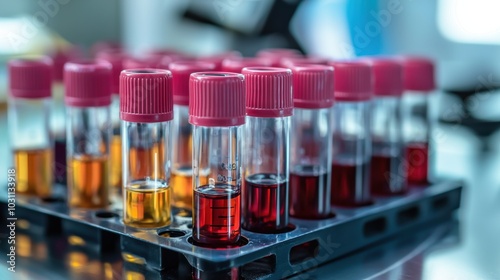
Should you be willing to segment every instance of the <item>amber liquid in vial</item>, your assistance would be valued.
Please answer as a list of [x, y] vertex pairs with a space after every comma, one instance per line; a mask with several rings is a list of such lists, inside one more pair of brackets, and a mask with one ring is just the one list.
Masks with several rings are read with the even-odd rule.
[[171, 189], [166, 182], [160, 181], [134, 181], [125, 188], [125, 204], [126, 202], [124, 221], [127, 225], [143, 228], [155, 228], [169, 225], [171, 221], [171, 212], [170, 208], [171, 198]]
[[17, 177], [16, 191], [21, 194], [37, 195], [42, 197], [50, 195], [52, 188], [53, 178], [52, 167], [53, 163], [52, 156], [52, 151], [49, 149], [35, 149], [31, 150], [14, 150], [14, 161]]
[[92, 156], [84, 155], [82, 156], [76, 156], [70, 159], [70, 165], [68, 168], [68, 179], [69, 205], [73, 207], [92, 208], [100, 208], [107, 207], [109, 204], [108, 190], [109, 186], [109, 160], [107, 156]]
[[115, 134], [112, 138], [110, 148], [111, 163], [110, 184], [111, 186], [118, 189], [122, 187], [122, 154], [121, 137], [119, 134]]
[[[173, 205], [178, 208], [182, 208], [192, 210], [193, 204], [192, 166], [185, 167], [181, 167], [176, 170], [172, 172], [171, 180], [173, 189]], [[200, 176], [199, 178], [201, 186], [208, 183], [208, 175], [206, 176]]]

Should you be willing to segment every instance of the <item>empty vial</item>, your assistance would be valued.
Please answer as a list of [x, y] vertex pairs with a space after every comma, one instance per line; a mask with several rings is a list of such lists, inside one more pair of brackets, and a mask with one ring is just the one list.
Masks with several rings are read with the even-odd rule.
[[370, 64], [359, 61], [342, 61], [331, 63], [335, 70], [335, 80], [334, 84], [336, 105], [334, 110], [333, 127], [333, 154], [331, 204], [342, 206], [362, 206], [370, 203], [369, 177], [371, 154], [370, 114], [372, 93], [372, 76]]
[[126, 225], [142, 228], [154, 228], [166, 226], [171, 223], [171, 193], [170, 180], [171, 158], [171, 121], [173, 117], [172, 77], [170, 71], [155, 69], [131, 69], [122, 71], [120, 78], [120, 116], [122, 123], [124, 209], [123, 220]]
[[43, 197], [50, 195], [52, 190], [53, 176], [52, 168], [53, 164], [53, 144], [50, 132], [51, 89], [52, 79], [52, 60], [46, 57], [27, 59], [16, 59], [9, 61], [8, 66], [9, 81], [8, 118], [10, 142], [14, 160], [14, 167], [16, 171], [16, 191], [20, 194], [28, 194]]

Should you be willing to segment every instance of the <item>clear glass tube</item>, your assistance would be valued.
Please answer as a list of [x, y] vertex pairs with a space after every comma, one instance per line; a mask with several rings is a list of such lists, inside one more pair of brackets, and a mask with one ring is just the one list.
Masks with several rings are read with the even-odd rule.
[[67, 106], [67, 157], [68, 167], [67, 171], [68, 179], [68, 202], [70, 207], [93, 208], [103, 208], [109, 206], [109, 156], [111, 133], [110, 113], [109, 106], [97, 107], [77, 107]]
[[[173, 191], [173, 204], [177, 207], [191, 210], [193, 202], [192, 164], [193, 126], [188, 122], [189, 116], [188, 106], [185, 106], [174, 104], [174, 111], [173, 128], [172, 132], [174, 140], [172, 154], [173, 152], [172, 178], [171, 183]], [[200, 183], [203, 184], [207, 184], [206, 179]]]
[[16, 191], [21, 194], [29, 194], [44, 197], [50, 195], [52, 190], [53, 176], [53, 142], [50, 132], [50, 121], [51, 99], [47, 98], [30, 99], [9, 97], [8, 116], [9, 134], [16, 172], [17, 179]]
[[334, 109], [333, 132], [333, 150], [332, 181], [331, 200], [332, 204], [343, 206], [361, 206], [371, 203], [369, 188], [369, 176], [371, 153], [370, 109], [371, 104], [369, 100], [362, 102], [337, 102]]
[[120, 104], [120, 98], [118, 94], [112, 94], [112, 101], [110, 109], [111, 115], [112, 133], [113, 135], [111, 140], [110, 153], [111, 166], [110, 169], [110, 185], [115, 189], [122, 189], [122, 146], [121, 135]]
[[264, 232], [273, 233], [284, 229], [288, 226], [289, 194], [289, 150], [291, 123], [291, 117], [269, 118], [247, 116], [246, 121], [245, 150], [245, 174], [243, 212], [243, 227], [248, 230], [256, 232]]
[[211, 127], [193, 126], [193, 156], [192, 160], [194, 196], [193, 203], [193, 225], [192, 234], [194, 241], [213, 246], [233, 244], [238, 241], [241, 233], [241, 193], [242, 175], [241, 158], [243, 125], [227, 127]]
[[400, 97], [390, 96], [379, 96], [373, 100], [372, 109], [371, 125], [372, 137], [372, 157], [370, 177], [371, 190], [373, 194], [383, 195], [400, 194], [406, 192], [406, 169], [404, 161], [401, 114], [401, 106]]
[[407, 170], [407, 180], [408, 184], [424, 185], [428, 183], [429, 155], [430, 122], [429, 115], [429, 93], [425, 92], [410, 92], [405, 93], [403, 100], [403, 134], [405, 145], [405, 154]]
[[62, 184], [66, 184], [66, 136], [66, 107], [64, 103], [64, 88], [63, 84], [59, 81], [53, 83], [53, 107], [51, 113], [51, 131], [54, 138], [54, 152], [55, 164], [53, 172], [54, 176], [54, 182]]
[[146, 228], [154, 228], [166, 226], [171, 223], [171, 197], [170, 178], [171, 158], [170, 121], [155, 123], [139, 123], [122, 121], [123, 163], [124, 201], [124, 223], [131, 226]]
[[294, 217], [309, 219], [319, 219], [331, 216], [331, 209], [330, 205], [331, 191], [332, 142], [333, 138], [331, 122], [333, 119], [333, 108], [309, 109], [303, 109], [295, 108], [292, 120], [292, 126], [290, 170], [290, 215]]

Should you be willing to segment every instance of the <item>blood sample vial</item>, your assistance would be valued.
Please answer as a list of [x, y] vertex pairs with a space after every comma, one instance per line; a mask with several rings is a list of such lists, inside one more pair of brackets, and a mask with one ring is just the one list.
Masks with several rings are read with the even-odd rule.
[[111, 65], [103, 61], [79, 61], [66, 63], [64, 72], [65, 98], [67, 117], [67, 147], [68, 203], [70, 207], [87, 208], [103, 208], [109, 206], [109, 154], [111, 134], [110, 108], [111, 100]]
[[171, 196], [170, 178], [171, 156], [171, 121], [173, 117], [172, 75], [169, 71], [157, 69], [130, 69], [122, 71], [120, 78], [120, 117], [122, 121], [123, 166], [123, 188], [124, 198], [123, 220], [126, 225], [141, 228], [156, 228], [166, 226], [171, 223]]
[[41, 58], [11, 60], [8, 64], [9, 81], [8, 118], [10, 140], [16, 172], [16, 193], [45, 197], [50, 195], [52, 190], [53, 176], [52, 170], [53, 162], [53, 145], [50, 133], [51, 84], [52, 80], [52, 60], [46, 56]]
[[331, 124], [333, 117], [334, 94], [333, 81], [333, 66], [319, 65], [293, 67], [293, 88], [294, 114], [292, 118], [292, 131], [290, 157], [290, 216], [305, 219], [316, 219], [327, 218], [331, 216], [331, 183], [332, 149], [333, 132]]
[[112, 130], [113, 134], [110, 145], [110, 184], [114, 191], [122, 188], [122, 147], [120, 131], [120, 108], [119, 85], [120, 72], [124, 69], [124, 62], [128, 57], [123, 50], [117, 49], [104, 49], [96, 54], [96, 58], [107, 62], [112, 65], [111, 79], [112, 101], [110, 109], [111, 116]]
[[[171, 187], [173, 192], [173, 205], [178, 208], [182, 208], [192, 210], [193, 192], [192, 174], [193, 176], [192, 163], [193, 128], [189, 121], [189, 79], [191, 73], [211, 71], [215, 69], [215, 63], [190, 61], [183, 62], [179, 61], [170, 64], [169, 68], [173, 76], [173, 88], [174, 116], [172, 128], [173, 139]], [[208, 183], [207, 177], [200, 176], [200, 184], [204, 185]]]
[[434, 67], [433, 62], [425, 58], [411, 57], [406, 57], [401, 59], [403, 66], [403, 82], [405, 93], [403, 97], [403, 134], [406, 150], [407, 181], [409, 185], [425, 185], [429, 183], [429, 177], [428, 173], [429, 167], [429, 143], [431, 124], [429, 116], [429, 103], [430, 93], [435, 89], [434, 74]]
[[288, 224], [289, 206], [289, 154], [291, 118], [293, 112], [292, 81], [292, 73], [290, 69], [269, 67], [247, 67], [241, 73], [245, 75], [246, 93], [246, 110], [245, 163], [245, 179], [243, 189], [243, 227], [247, 230], [262, 233], [273, 233], [278, 232], [286, 228]]
[[335, 205], [353, 207], [371, 204], [369, 184], [371, 152], [370, 117], [370, 112], [372, 92], [372, 78], [371, 67], [368, 63], [359, 61], [340, 61], [331, 63], [335, 70], [335, 80], [334, 84], [336, 105], [334, 110], [333, 131], [333, 154], [331, 202]]
[[372, 157], [370, 177], [370, 185], [372, 194], [381, 195], [386, 195], [401, 194], [406, 192], [406, 167], [404, 161], [404, 152], [402, 136], [401, 107], [401, 97], [403, 89], [402, 84], [402, 67], [400, 63], [394, 59], [382, 58], [371, 58], [366, 61], [372, 65], [373, 73], [374, 88], [373, 86], [374, 97], [372, 105], [371, 120], [372, 144]]
[[233, 57], [231, 58], [227, 58], [223, 60], [222, 65], [222, 71], [228, 72], [241, 73], [242, 69], [246, 67], [267, 66], [271, 66], [272, 62], [272, 60], [265, 58], [242, 57]]
[[242, 173], [242, 147], [243, 127], [245, 123], [245, 98], [244, 77], [240, 74], [221, 72], [199, 72], [191, 74], [190, 78], [189, 101], [189, 121], [193, 126], [193, 156], [192, 160], [194, 197], [193, 202], [193, 221], [192, 238], [198, 244], [214, 247], [231, 245], [237, 243], [241, 234], [241, 195]]

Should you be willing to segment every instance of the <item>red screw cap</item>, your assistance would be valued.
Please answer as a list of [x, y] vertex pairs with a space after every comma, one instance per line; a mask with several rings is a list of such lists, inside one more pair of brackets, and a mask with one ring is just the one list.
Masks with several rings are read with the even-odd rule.
[[172, 82], [172, 75], [170, 71], [158, 69], [130, 69], [122, 71], [120, 75], [120, 116], [122, 120], [132, 122], [149, 123], [169, 121], [173, 119], [173, 105]]
[[367, 58], [366, 61], [372, 66], [373, 78], [373, 91], [374, 95], [381, 96], [401, 96], [403, 91], [403, 75], [402, 66], [400, 62], [395, 59], [387, 58], [381, 58], [374, 57], [372, 58]]
[[119, 79], [121, 71], [124, 70], [124, 64], [123, 66], [124, 60], [129, 57], [125, 52], [119, 49], [107, 49], [103, 50], [96, 54], [96, 59], [106, 61], [112, 65], [112, 94], [118, 94], [119, 90]]
[[189, 122], [194, 125], [214, 127], [219, 126], [223, 127], [243, 125], [245, 122], [245, 95], [244, 76], [240, 74], [221, 72], [200, 72], [191, 74], [190, 78], [189, 99]]
[[294, 106], [297, 108], [311, 109], [328, 108], [334, 105], [334, 72], [333, 67], [321, 65], [306, 65], [304, 66], [299, 66], [292, 68], [293, 74], [293, 90]]
[[51, 59], [47, 57], [38, 57], [40, 58], [22, 59], [16, 59], [9, 61], [8, 66], [10, 95], [14, 97], [34, 99], [50, 97], [51, 95], [52, 74], [53, 68], [53, 63]]
[[83, 61], [70, 62], [66, 63], [64, 69], [65, 101], [66, 105], [78, 107], [91, 107], [108, 106], [111, 102], [111, 64], [104, 61], [82, 60]]
[[426, 58], [418, 57], [402, 57], [401, 60], [403, 67], [403, 76], [404, 82], [403, 82], [405, 90], [422, 91], [431, 91], [435, 89], [434, 69], [434, 65], [432, 61]]
[[214, 63], [193, 61], [180, 61], [178, 62], [174, 62], [169, 65], [170, 70], [173, 76], [173, 96], [174, 104], [186, 106], [189, 105], [189, 82], [191, 74], [197, 72], [203, 72], [214, 71], [216, 67]]
[[372, 71], [370, 64], [362, 61], [335, 61], [330, 63], [334, 68], [335, 73], [334, 90], [335, 100], [352, 102], [365, 101], [371, 99], [373, 90]]
[[293, 112], [292, 79], [292, 72], [290, 69], [270, 67], [249, 67], [243, 69], [242, 73], [245, 77], [246, 81], [246, 113], [248, 116], [261, 117], [282, 117], [291, 116]]

